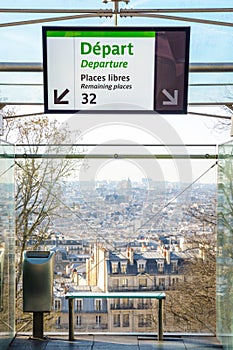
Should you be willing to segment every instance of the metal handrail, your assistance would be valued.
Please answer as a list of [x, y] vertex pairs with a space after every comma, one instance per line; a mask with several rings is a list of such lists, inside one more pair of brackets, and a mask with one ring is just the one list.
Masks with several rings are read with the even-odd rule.
[[[190, 63], [189, 68], [189, 72], [192, 73], [210, 73], [227, 72], [233, 72], [233, 62], [217, 62], [197, 63], [193, 62], [195, 63]], [[43, 64], [40, 62], [0, 62], [0, 72], [43, 72]]]

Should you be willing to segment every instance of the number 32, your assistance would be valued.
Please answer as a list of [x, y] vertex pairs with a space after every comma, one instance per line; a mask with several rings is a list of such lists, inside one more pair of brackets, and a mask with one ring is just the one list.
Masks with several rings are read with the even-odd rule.
[[96, 94], [92, 93], [88, 94], [86, 93], [82, 93], [82, 104], [96, 104]]

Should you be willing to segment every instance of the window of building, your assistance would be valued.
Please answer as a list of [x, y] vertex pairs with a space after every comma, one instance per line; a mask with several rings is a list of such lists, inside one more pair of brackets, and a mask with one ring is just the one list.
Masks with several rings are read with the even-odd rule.
[[162, 262], [157, 262], [158, 273], [159, 272], [161, 272], [162, 273], [164, 269], [164, 263]]
[[120, 327], [120, 314], [114, 314], [113, 317], [113, 326], [116, 327]]
[[142, 299], [142, 305], [143, 309], [148, 309], [150, 306], [150, 299]]
[[96, 315], [96, 325], [100, 325], [101, 323], [101, 316], [100, 315]]
[[119, 287], [119, 279], [113, 279], [113, 287], [114, 289], [118, 289]]
[[95, 310], [97, 311], [101, 311], [102, 309], [102, 299], [95, 299]]
[[172, 261], [171, 263], [172, 267], [172, 272], [174, 272], [172, 273], [177, 272], [177, 261]]
[[128, 287], [128, 279], [127, 278], [123, 278], [122, 280], [121, 278], [121, 286], [124, 287]]
[[78, 315], [76, 318], [76, 324], [79, 328], [82, 324], [82, 319], [81, 315]]
[[145, 317], [144, 322], [145, 320], [144, 325], [147, 327], [151, 327], [152, 325], [152, 318], [151, 314], [146, 314]]
[[143, 327], [144, 325], [144, 315], [143, 314], [139, 314], [138, 317], [138, 327]]
[[140, 272], [144, 272], [145, 270], [145, 266], [142, 262], [142, 264], [139, 264], [138, 267], [138, 271]]
[[179, 278], [172, 278], [172, 284], [173, 286], [179, 282]]
[[79, 311], [83, 310], [83, 300], [81, 299], [77, 299], [76, 302], [76, 310]]
[[119, 299], [113, 299], [112, 301], [111, 308], [114, 309], [118, 309], [119, 307]]
[[129, 327], [130, 324], [129, 319], [129, 314], [123, 314], [123, 327]]
[[159, 288], [163, 290], [165, 289], [165, 278], [159, 278]]
[[59, 299], [54, 299], [54, 310], [57, 311], [61, 311], [61, 300]]
[[152, 325], [152, 319], [151, 314], [139, 314], [138, 317], [138, 327], [151, 327]]
[[115, 274], [113, 273], [118, 273], [118, 262], [113, 262], [111, 263], [112, 267], [112, 273]]
[[123, 300], [122, 298], [122, 304], [124, 308], [128, 308], [129, 306], [129, 299], [128, 298], [124, 298]]
[[146, 261], [144, 260], [138, 260], [137, 263], [138, 272], [143, 273], [141, 272], [145, 272], [146, 265]]
[[122, 274], [127, 272], [127, 262], [121, 262], [121, 272]]
[[147, 279], [145, 278], [139, 278], [139, 287], [147, 287]]

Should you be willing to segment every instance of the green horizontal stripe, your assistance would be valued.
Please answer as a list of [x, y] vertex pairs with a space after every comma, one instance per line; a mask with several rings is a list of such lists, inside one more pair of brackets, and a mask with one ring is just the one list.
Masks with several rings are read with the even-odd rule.
[[155, 32], [153, 31], [105, 31], [101, 32], [97, 31], [72, 31], [48, 30], [46, 33], [47, 37], [97, 37], [95, 38], [102, 37], [117, 37], [121, 38], [124, 37], [128, 38], [135, 37], [155, 37]]

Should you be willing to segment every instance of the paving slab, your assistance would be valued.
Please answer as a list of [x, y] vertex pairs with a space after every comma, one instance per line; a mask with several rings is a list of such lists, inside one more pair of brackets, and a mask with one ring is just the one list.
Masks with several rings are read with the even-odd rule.
[[163, 341], [159, 341], [154, 337], [145, 337], [134, 335], [122, 335], [118, 336], [114, 335], [99, 335], [86, 335], [76, 336], [75, 341], [68, 341], [66, 337], [62, 337], [54, 335], [42, 340], [32, 339], [26, 336], [17, 336], [7, 350], [208, 350], [212, 349], [219, 350], [223, 348], [215, 337], [193, 336], [166, 336]]
[[48, 342], [48, 340], [43, 340], [31, 339], [28, 337], [16, 337], [10, 345], [9, 348], [9, 350], [45, 350], [47, 346]]
[[183, 342], [182, 338], [172, 338], [168, 339], [164, 339], [163, 341], [159, 341], [150, 339], [151, 340], [143, 339], [139, 340], [139, 349], [142, 350], [186, 350], [185, 346]]
[[215, 337], [183, 337], [184, 345], [185, 343], [185, 348], [188, 350], [199, 350], [218, 349], [224, 349]]
[[121, 350], [137, 350], [139, 349], [138, 340], [136, 336], [109, 336], [95, 335], [94, 338], [94, 343], [93, 350]]
[[83, 338], [80, 340], [76, 339], [75, 341], [59, 340], [49, 339], [49, 341], [47, 345], [45, 350], [70, 350], [74, 349], [79, 350], [92, 350], [93, 348], [93, 337], [92, 337], [88, 339]]

